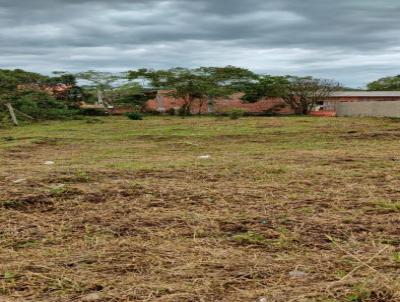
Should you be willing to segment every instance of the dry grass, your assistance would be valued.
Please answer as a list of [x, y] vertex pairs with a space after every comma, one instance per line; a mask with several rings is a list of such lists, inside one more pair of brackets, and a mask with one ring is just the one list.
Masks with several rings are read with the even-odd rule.
[[[153, 118], [136, 122], [118, 118], [107, 118], [96, 124], [77, 121], [29, 126], [0, 131], [0, 301], [228, 301], [281, 302], [292, 301], [326, 301], [390, 302], [400, 301], [400, 154], [400, 122], [388, 119], [283, 118], [246, 118], [235, 121], [210, 118]], [[199, 159], [199, 155], [211, 155], [210, 159]], [[44, 161], [55, 161], [54, 165], [44, 165]]]

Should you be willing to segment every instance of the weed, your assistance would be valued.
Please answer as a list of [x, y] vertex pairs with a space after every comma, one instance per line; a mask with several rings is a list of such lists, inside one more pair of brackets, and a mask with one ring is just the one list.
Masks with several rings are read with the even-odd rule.
[[396, 252], [393, 254], [393, 258], [394, 262], [398, 263], [399, 265], [400, 263], [400, 252]]
[[235, 235], [232, 237], [234, 241], [235, 241], [241, 244], [260, 245], [264, 245], [268, 243], [268, 240], [262, 235], [255, 232], [249, 231], [248, 232]]
[[345, 297], [346, 301], [353, 302], [362, 302], [367, 300], [371, 295], [371, 290], [364, 287], [366, 286], [362, 284], [357, 284], [359, 285], [355, 285], [350, 293]]
[[67, 186], [63, 185], [59, 185], [50, 189], [50, 195], [56, 197], [62, 196], [63, 195], [67, 193], [68, 193], [69, 190]]
[[4, 272], [4, 276], [3, 274], [5, 280], [11, 280], [15, 279], [17, 275], [16, 274], [16, 273], [8, 271]]
[[24, 240], [19, 242], [18, 242], [13, 245], [13, 246], [15, 249], [32, 248], [37, 247], [39, 243], [37, 240]]
[[375, 207], [379, 208], [377, 209], [386, 210], [392, 212], [400, 212], [400, 202], [378, 201], [380, 202], [377, 202], [373, 203]]
[[83, 171], [76, 171], [74, 177], [74, 181], [83, 182], [89, 182], [91, 179], [91, 177], [87, 172]]

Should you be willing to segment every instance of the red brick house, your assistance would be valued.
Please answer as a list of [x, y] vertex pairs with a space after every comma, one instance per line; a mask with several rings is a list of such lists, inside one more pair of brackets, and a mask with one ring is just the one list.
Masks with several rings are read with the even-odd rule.
[[[239, 108], [256, 115], [275, 111], [280, 114], [290, 114], [294, 112], [285, 106], [281, 99], [277, 98], [270, 98], [253, 103], [245, 103], [240, 99], [243, 94], [237, 93], [228, 98], [220, 98], [206, 102], [202, 104], [195, 101], [192, 107], [192, 114], [197, 114], [200, 112], [201, 114], [214, 113], [223, 113], [235, 108]], [[185, 99], [177, 99], [169, 95], [169, 91], [159, 91], [156, 98], [148, 101], [147, 104], [147, 109], [153, 111], [165, 112], [171, 109], [177, 110], [185, 104]]]
[[[200, 113], [204, 114], [211, 113], [222, 113], [234, 108], [239, 108], [245, 110], [251, 114], [258, 115], [267, 113], [284, 114], [293, 114], [293, 110], [286, 105], [280, 98], [269, 98], [253, 103], [243, 103], [240, 98], [242, 94], [236, 94], [229, 98], [221, 98], [201, 104], [201, 109], [198, 102], [192, 106], [192, 114]], [[334, 93], [327, 99], [317, 103], [315, 108], [311, 114], [319, 116], [335, 116], [338, 102], [352, 102], [375, 101], [400, 101], [400, 91], [339, 91]], [[177, 110], [186, 102], [182, 99], [177, 99], [169, 95], [169, 91], [159, 91], [156, 98], [148, 101], [146, 109], [154, 111], [165, 112], [172, 108]]]

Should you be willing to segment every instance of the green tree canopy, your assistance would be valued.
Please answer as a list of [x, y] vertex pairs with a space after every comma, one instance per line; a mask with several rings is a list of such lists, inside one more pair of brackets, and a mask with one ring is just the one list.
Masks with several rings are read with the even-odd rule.
[[35, 73], [23, 71], [23, 70], [18, 69], [16, 70], [0, 70], [0, 114], [4, 115], [6, 111], [4, 104], [10, 103], [19, 114], [27, 115], [34, 118], [43, 119], [63, 118], [67, 115], [71, 115], [75, 113], [69, 110], [64, 99], [58, 99], [43, 88], [47, 88], [53, 85], [67, 82], [71, 83], [71, 78], [68, 79], [65, 77], [60, 78], [54, 77], [53, 78]]
[[377, 91], [396, 91], [400, 90], [400, 75], [396, 75], [398, 76], [386, 77], [382, 78], [372, 82], [367, 85], [368, 90]]
[[174, 97], [184, 99], [185, 103], [183, 109], [188, 115], [195, 100], [200, 103], [199, 112], [203, 104], [207, 101], [219, 97], [228, 96], [242, 87], [246, 83], [256, 78], [255, 74], [248, 70], [232, 66], [226, 67], [202, 67], [194, 69], [180, 68], [175, 68], [167, 70], [162, 70], [140, 69], [136, 71], [129, 71], [128, 78], [132, 80], [142, 79], [146, 81], [151, 88], [158, 89], [171, 90], [170, 94]]
[[43, 83], [47, 80], [47, 77], [39, 74], [25, 71], [20, 69], [10, 70], [4, 69], [0, 69], [0, 102], [11, 102], [17, 98], [20, 93], [19, 87], [26, 85], [39, 85]]
[[123, 73], [99, 72], [101, 71], [88, 70], [90, 71], [81, 72], [74, 75], [77, 79], [82, 80], [86, 82], [86, 86], [93, 90], [97, 91], [97, 102], [102, 105], [104, 102], [103, 96], [119, 86], [117, 85], [126, 78], [126, 75]]
[[308, 114], [318, 101], [322, 101], [330, 96], [333, 91], [339, 90], [340, 86], [338, 83], [328, 80], [318, 79], [310, 77], [284, 76], [274, 76], [266, 75], [264, 76], [258, 76], [257, 80], [249, 83], [243, 87], [244, 96], [241, 99], [247, 102], [255, 102], [267, 97], [279, 97], [298, 114]]

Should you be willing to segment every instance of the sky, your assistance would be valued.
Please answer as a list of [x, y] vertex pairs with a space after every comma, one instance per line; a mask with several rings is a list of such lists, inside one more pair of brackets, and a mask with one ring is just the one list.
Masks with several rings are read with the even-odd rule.
[[400, 74], [400, 0], [173, 0], [0, 0], [0, 68], [19, 68], [48, 74], [52, 71], [68, 71], [99, 70], [116, 72], [146, 67], [157, 69], [177, 67], [221, 66], [234, 65], [250, 69], [256, 72], [275, 75], [306, 75], [335, 80], [352, 87], [364, 87], [366, 83], [381, 77]]

